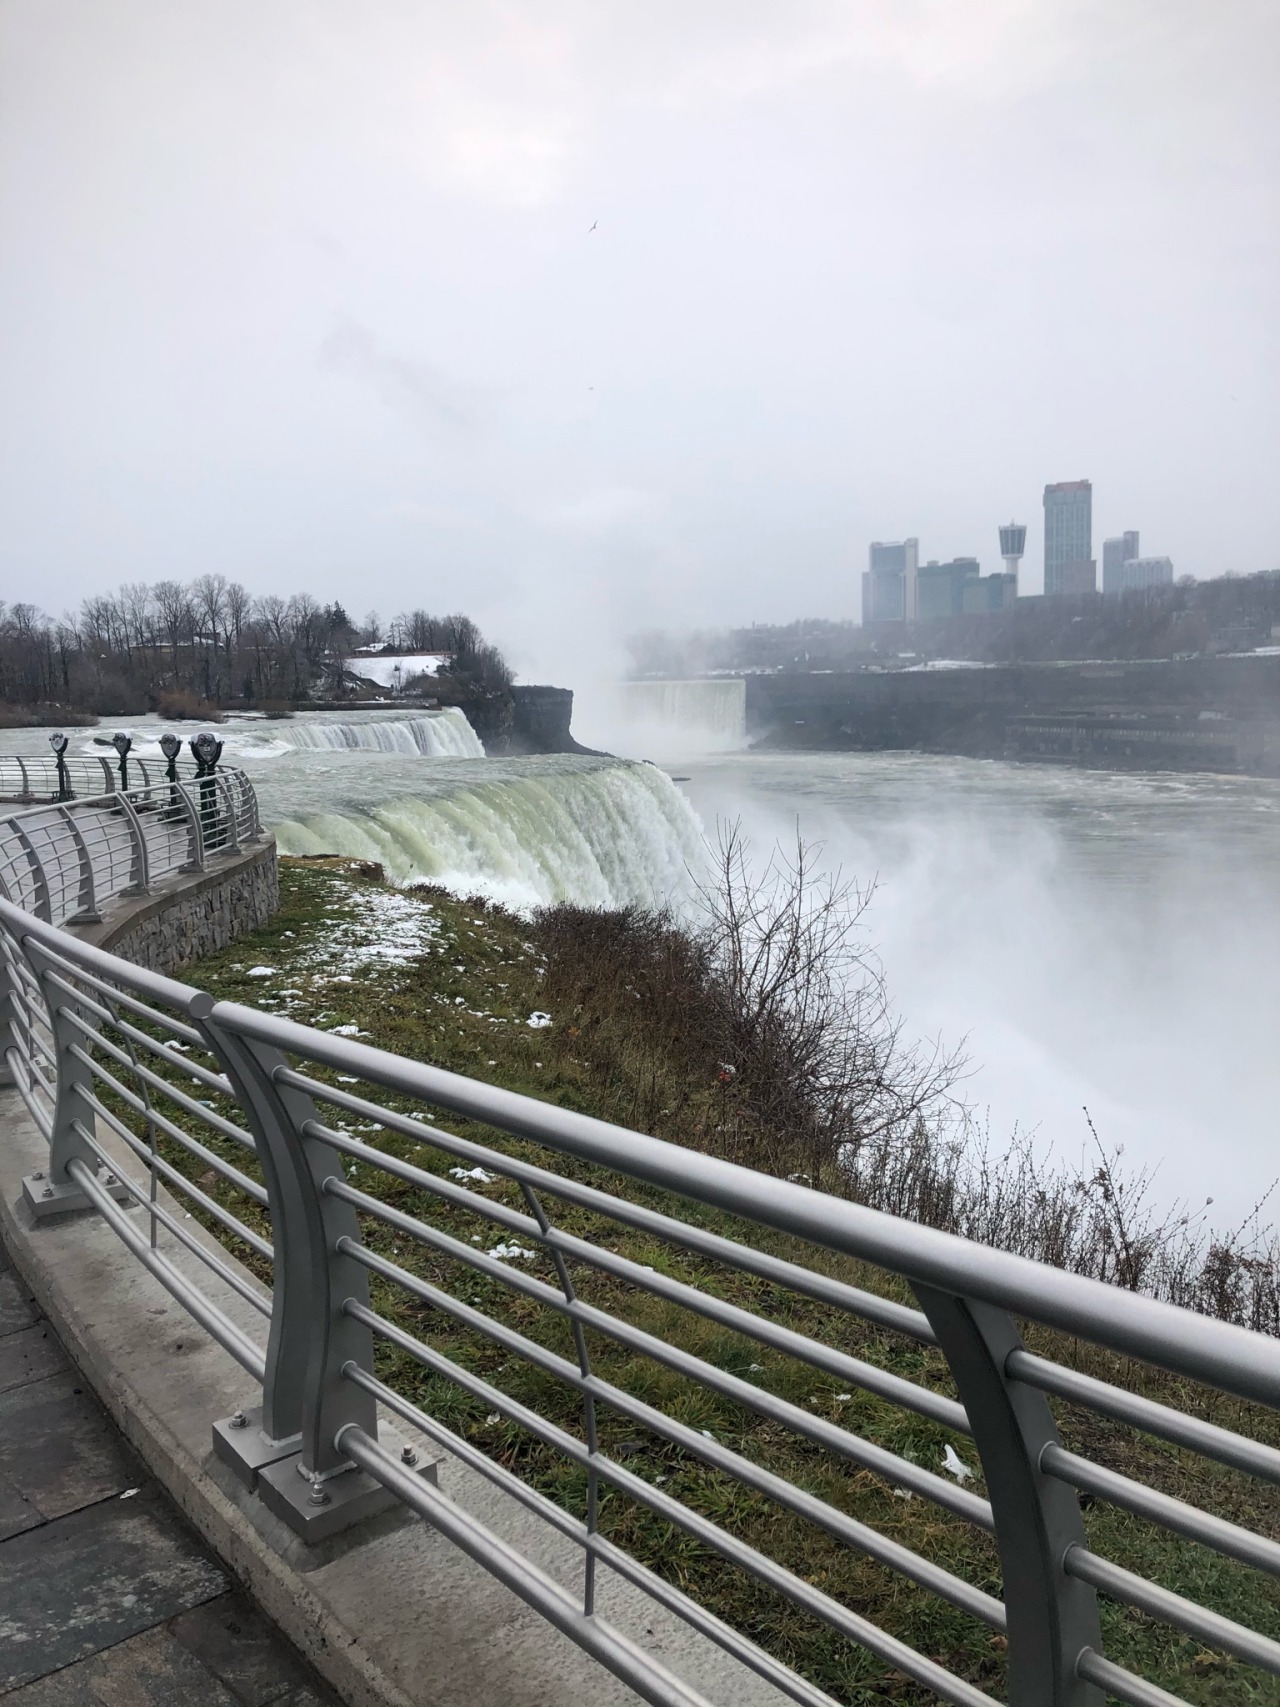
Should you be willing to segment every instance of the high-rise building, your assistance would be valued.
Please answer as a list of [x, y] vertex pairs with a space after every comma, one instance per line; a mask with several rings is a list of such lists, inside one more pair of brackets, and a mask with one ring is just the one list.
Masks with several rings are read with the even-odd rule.
[[862, 619], [864, 626], [875, 623], [914, 621], [916, 616], [916, 589], [918, 558], [918, 539], [909, 538], [900, 542], [874, 542], [870, 545], [868, 571], [862, 576]]
[[917, 570], [917, 616], [920, 621], [937, 621], [964, 613], [965, 587], [979, 579], [980, 567], [978, 560], [970, 557], [954, 559], [944, 564], [932, 559]]
[[1027, 528], [1023, 524], [1010, 523], [999, 527], [1000, 552], [1005, 564], [1005, 574], [1013, 576], [1015, 596], [1020, 562], [1025, 550]]
[[1091, 527], [1092, 485], [1087, 479], [1046, 485], [1043, 496], [1045, 523], [1044, 546], [1044, 592], [1046, 596], [1076, 596], [1096, 590], [1096, 563], [1092, 558]]
[[1174, 577], [1171, 559], [1167, 557], [1139, 557], [1135, 555], [1122, 564], [1123, 581], [1120, 591], [1133, 592], [1148, 591], [1159, 587], [1172, 586]]
[[1120, 536], [1105, 540], [1103, 546], [1103, 571], [1102, 590], [1105, 595], [1117, 594], [1125, 590], [1124, 566], [1139, 556], [1139, 533], [1131, 529]]

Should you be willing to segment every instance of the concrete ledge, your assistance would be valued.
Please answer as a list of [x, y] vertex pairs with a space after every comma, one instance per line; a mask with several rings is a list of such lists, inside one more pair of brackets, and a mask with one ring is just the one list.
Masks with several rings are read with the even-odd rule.
[[275, 839], [268, 834], [233, 854], [214, 856], [206, 870], [177, 872], [158, 881], [147, 895], [112, 900], [102, 920], [89, 924], [64, 925], [70, 936], [152, 970], [171, 973], [266, 923], [279, 907], [279, 887]]
[[[0, 1091], [0, 1233], [21, 1276], [124, 1434], [196, 1528], [272, 1619], [352, 1707], [637, 1707], [637, 1697], [426, 1524], [398, 1509], [347, 1535], [308, 1549], [213, 1455], [212, 1422], [259, 1400], [257, 1386], [133, 1258], [102, 1219], [90, 1211], [36, 1224], [21, 1200], [20, 1177], [48, 1160], [46, 1146], [15, 1091]], [[601, 1614], [711, 1701], [745, 1707], [780, 1707], [788, 1699], [602, 1567], [597, 1574]], [[582, 1552], [481, 1477], [395, 1420], [390, 1428], [436, 1464], [440, 1489], [568, 1588], [581, 1587]], [[266, 1320], [190, 1254], [165, 1241], [174, 1264], [259, 1343], [266, 1340]], [[137, 1164], [109, 1145], [120, 1171], [141, 1179]], [[192, 1223], [198, 1240], [233, 1261]]]

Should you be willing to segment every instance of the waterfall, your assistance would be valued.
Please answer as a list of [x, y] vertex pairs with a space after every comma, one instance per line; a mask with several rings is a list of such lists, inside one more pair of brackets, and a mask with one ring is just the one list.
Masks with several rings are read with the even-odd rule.
[[739, 677], [707, 680], [670, 680], [620, 683], [616, 694], [619, 713], [631, 730], [639, 730], [639, 739], [666, 741], [691, 752], [733, 749], [743, 745], [745, 737], [745, 681]]
[[334, 854], [378, 860], [396, 883], [430, 880], [463, 895], [478, 894], [521, 910], [562, 899], [593, 906], [654, 905], [683, 893], [704, 859], [703, 830], [687, 800], [663, 772], [648, 764], [611, 763], [567, 771], [526, 772], [488, 781], [482, 778], [424, 797], [396, 798], [359, 813], [327, 813], [287, 820], [273, 825], [282, 853]]
[[273, 730], [274, 738], [288, 748], [331, 751], [360, 750], [437, 757], [471, 758], [484, 756], [484, 749], [463, 712], [454, 706], [435, 712], [394, 719], [374, 719], [358, 722], [301, 722]]

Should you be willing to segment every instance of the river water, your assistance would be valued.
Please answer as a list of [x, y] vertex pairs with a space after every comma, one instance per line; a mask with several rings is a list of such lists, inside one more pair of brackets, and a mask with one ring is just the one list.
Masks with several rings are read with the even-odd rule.
[[[718, 822], [739, 820], [763, 858], [777, 840], [821, 842], [823, 864], [879, 886], [868, 919], [898, 1008], [912, 1034], [966, 1043], [973, 1070], [966, 1089], [998, 1145], [1018, 1129], [1074, 1158], [1088, 1141], [1085, 1106], [1107, 1145], [1124, 1145], [1127, 1164], [1157, 1168], [1158, 1199], [1215, 1197], [1214, 1220], [1242, 1219], [1276, 1173], [1280, 928], [1280, 783], [1206, 775], [1116, 774], [905, 754], [792, 755], [727, 752], [721, 689], [715, 707], [700, 719], [680, 695], [637, 738], [659, 765], [569, 757], [487, 761], [461, 714], [306, 714], [282, 724], [236, 719], [221, 727], [226, 762], [242, 764], [255, 779], [264, 815], [286, 852], [342, 852], [381, 860], [398, 881], [421, 876], [523, 908], [562, 896], [598, 905], [682, 899]], [[628, 733], [614, 718], [593, 729], [588, 712], [578, 736], [626, 750]], [[0, 734], [0, 752], [41, 750], [43, 732]], [[135, 720], [140, 752], [153, 745], [161, 725]], [[88, 751], [102, 730], [74, 732], [73, 747]]]

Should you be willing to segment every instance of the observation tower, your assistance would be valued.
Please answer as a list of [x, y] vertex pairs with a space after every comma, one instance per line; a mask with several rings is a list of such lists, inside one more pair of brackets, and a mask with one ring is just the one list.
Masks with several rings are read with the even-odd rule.
[[1012, 522], [999, 527], [1000, 552], [1005, 564], [1005, 572], [1014, 577], [1014, 593], [1017, 594], [1017, 580], [1020, 561], [1024, 553], [1027, 529], [1026, 525]]

